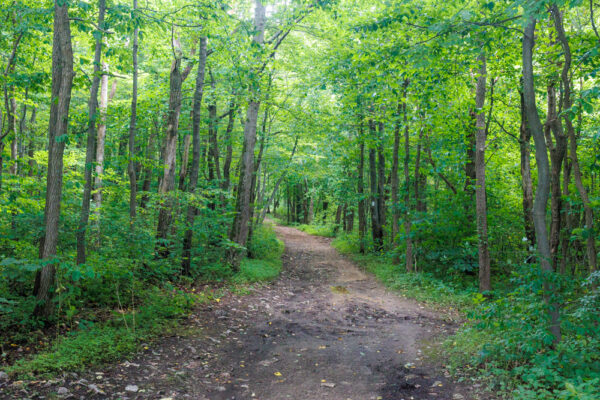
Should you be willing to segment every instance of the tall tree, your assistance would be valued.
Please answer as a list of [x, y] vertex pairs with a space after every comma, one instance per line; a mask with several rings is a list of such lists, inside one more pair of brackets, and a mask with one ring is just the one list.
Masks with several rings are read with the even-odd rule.
[[[137, 181], [136, 172], [135, 152], [136, 146], [135, 142], [137, 122], [138, 83], [138, 42], [139, 28], [136, 23], [133, 34], [132, 60], [133, 68], [132, 98], [131, 103], [131, 110], [128, 143], [128, 172], [130, 184], [130, 190], [129, 211], [131, 228], [133, 227], [136, 214]], [[133, 0], [133, 12], [137, 12], [138, 0]]]
[[98, 18], [93, 65], [94, 65], [92, 82], [88, 104], [88, 124], [87, 131], [88, 135], [87, 140], [84, 176], [85, 184], [82, 199], [82, 205], [76, 238], [77, 242], [77, 264], [82, 264], [86, 262], [86, 234], [90, 211], [91, 196], [93, 183], [92, 174], [96, 140], [96, 127], [98, 103], [98, 94], [102, 72], [101, 67], [102, 44], [104, 29], [104, 20], [106, 8], [106, 0], [98, 0]]
[[477, 80], [475, 105], [476, 119], [476, 135], [475, 158], [476, 184], [476, 204], [478, 243], [479, 269], [479, 288], [480, 292], [485, 292], [491, 290], [490, 275], [490, 259], [488, 241], [488, 232], [487, 209], [485, 168], [485, 153], [487, 134], [484, 108], [486, 93], [486, 84], [487, 76], [485, 51], [484, 53], [483, 49], [478, 58], [479, 68]]
[[[257, 135], [257, 122], [260, 105], [260, 70], [254, 70], [251, 75], [249, 99], [246, 113], [242, 153], [240, 161], [240, 172], [236, 204], [236, 213], [229, 238], [244, 249], [248, 238], [251, 210], [251, 196], [254, 167], [254, 151]], [[261, 0], [255, 0], [254, 35], [253, 42], [259, 49], [263, 47], [266, 18], [265, 8]], [[233, 248], [228, 253], [227, 259], [236, 270], [245, 251]], [[260, 59], [262, 55], [258, 51], [255, 58]]]
[[[522, 49], [523, 79], [523, 92], [527, 121], [533, 137], [536, 148], [536, 159], [538, 171], [538, 181], [533, 209], [533, 216], [536, 235], [537, 250], [539, 254], [539, 263], [542, 270], [547, 273], [552, 272], [551, 257], [548, 233], [546, 225], [546, 209], [549, 195], [550, 183], [550, 176], [548, 154], [543, 129], [536, 105], [533, 66], [533, 50], [535, 42], [535, 35], [536, 19], [530, 15], [524, 31]], [[545, 285], [545, 297], [549, 307], [549, 315], [550, 321], [549, 328], [554, 338], [555, 344], [561, 340], [561, 333], [558, 304], [552, 301], [553, 289], [546, 280]]]
[[159, 186], [159, 194], [163, 197], [159, 212], [156, 238], [158, 239], [157, 246], [158, 254], [162, 257], [166, 257], [170, 251], [167, 242], [173, 216], [173, 204], [172, 199], [168, 198], [169, 194], [175, 187], [175, 179], [177, 152], [179, 122], [181, 109], [182, 85], [191, 70], [193, 63], [189, 63], [186, 68], [182, 71], [181, 66], [183, 55], [179, 39], [173, 37], [172, 44], [174, 58], [172, 62], [170, 74], [169, 107], [167, 114], [166, 129], [165, 139], [163, 149], [164, 165], [163, 176]]
[[[201, 112], [201, 106], [203, 94], [207, 53], [207, 37], [200, 37], [199, 59], [194, 93], [192, 117], [192, 135], [193, 147], [192, 164], [190, 174], [188, 189], [190, 193], [195, 194], [199, 176], [201, 152], [200, 134]], [[197, 210], [195, 206], [189, 205], [187, 209], [186, 218], [186, 224], [187, 228], [185, 232], [183, 241], [182, 270], [185, 275], [189, 275], [191, 271], [191, 250], [193, 235], [192, 229]]]
[[54, 24], [52, 62], [52, 81], [50, 115], [48, 134], [49, 146], [45, 210], [44, 211], [44, 235], [40, 243], [40, 258], [47, 260], [47, 264], [37, 273], [34, 288], [34, 293], [38, 301], [34, 313], [39, 316], [49, 317], [53, 309], [51, 288], [54, 282], [56, 268], [53, 260], [56, 256], [57, 249], [63, 174], [63, 157], [66, 139], [68, 132], [68, 120], [74, 72], [73, 67], [73, 55], [68, 7], [68, 1], [54, 0]]
[[[583, 204], [585, 216], [585, 224], [588, 231], [586, 243], [586, 249], [590, 273], [597, 269], [597, 253], [595, 244], [596, 238], [594, 230], [594, 219], [593, 210], [590, 203], [588, 192], [583, 183], [582, 175], [577, 150], [578, 145], [574, 127], [569, 112], [564, 112], [563, 118], [569, 138], [570, 152], [570, 156], [575, 184]], [[561, 74], [562, 87], [564, 92], [562, 98], [564, 110], [569, 111], [573, 104], [572, 96], [571, 68], [572, 59], [570, 46], [565, 32], [561, 13], [556, 4], [552, 4], [551, 11], [558, 39], [564, 52], [564, 62]]]

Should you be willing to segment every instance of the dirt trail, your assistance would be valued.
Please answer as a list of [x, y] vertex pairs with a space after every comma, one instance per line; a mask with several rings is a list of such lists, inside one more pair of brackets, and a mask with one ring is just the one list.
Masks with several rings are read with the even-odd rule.
[[198, 311], [189, 321], [191, 335], [166, 338], [152, 345], [132, 360], [100, 371], [66, 375], [63, 380], [24, 387], [20, 393], [23, 398], [42, 398], [53, 392], [63, 394], [57, 397], [79, 399], [103, 398], [138, 399], [249, 399], [272, 400], [295, 399], [299, 400], [328, 399], [335, 400], [468, 399], [474, 396], [467, 388], [453, 384], [440, 370], [424, 362], [419, 348], [424, 342], [454, 329], [439, 316], [416, 303], [386, 292], [383, 286], [336, 252], [330, 245], [330, 240], [312, 236], [289, 227], [276, 227], [277, 234], [285, 243], [284, 268], [280, 279], [246, 296], [229, 296]]

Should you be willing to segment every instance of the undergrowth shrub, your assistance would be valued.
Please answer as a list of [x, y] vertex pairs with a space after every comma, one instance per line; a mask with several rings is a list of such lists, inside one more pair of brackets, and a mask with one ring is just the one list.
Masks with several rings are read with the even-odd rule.
[[155, 287], [138, 294], [145, 301], [136, 309], [114, 311], [112, 317], [104, 323], [96, 324], [90, 321], [79, 321], [79, 328], [56, 341], [50, 347], [27, 359], [20, 359], [5, 371], [10, 374], [19, 377], [43, 376], [58, 372], [83, 370], [89, 366], [115, 361], [138, 350], [142, 341], [148, 341], [162, 334], [167, 330], [175, 328], [178, 319], [186, 315], [197, 301], [199, 297], [168, 287], [160, 289]]
[[244, 259], [241, 264], [239, 273], [234, 278], [234, 282], [256, 282], [272, 280], [278, 276], [281, 270], [282, 266], [281, 256], [284, 249], [283, 243], [277, 238], [271, 225], [262, 225], [255, 230], [248, 245], [248, 250], [252, 258]]

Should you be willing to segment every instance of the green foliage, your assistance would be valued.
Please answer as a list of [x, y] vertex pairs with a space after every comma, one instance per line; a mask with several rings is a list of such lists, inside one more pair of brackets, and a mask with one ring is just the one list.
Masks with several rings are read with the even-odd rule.
[[242, 261], [239, 273], [234, 277], [234, 281], [239, 283], [246, 282], [259, 282], [273, 280], [279, 275], [282, 267], [282, 262], [281, 258], [284, 248], [283, 242], [276, 238], [272, 225], [263, 225], [256, 228], [248, 245], [248, 250], [252, 257]]
[[[456, 334], [448, 338], [436, 353], [455, 374], [464, 378], [475, 376], [487, 383], [492, 390], [519, 400], [556, 399], [597, 399], [600, 395], [598, 384], [600, 373], [600, 332], [597, 328], [600, 323], [600, 292], [597, 285], [600, 280], [600, 273], [593, 274], [586, 280], [575, 280], [555, 274], [541, 274], [538, 266], [534, 264], [522, 266], [512, 272], [509, 289], [495, 290], [490, 300], [478, 293], [473, 285], [449, 276], [441, 278], [429, 272], [408, 273], [392, 262], [389, 255], [359, 254], [358, 237], [354, 234], [340, 236], [333, 241], [334, 246], [384, 283], [404, 296], [424, 302], [435, 308], [459, 310], [469, 320]], [[550, 282], [556, 289], [556, 295], [549, 300], [561, 304], [563, 339], [557, 346], [552, 347], [553, 338], [548, 329], [547, 305], [542, 295], [544, 282]]]
[[7, 373], [20, 377], [47, 376], [60, 372], [83, 370], [91, 366], [116, 361], [138, 350], [142, 342], [147, 342], [169, 330], [177, 328], [177, 319], [186, 316], [199, 297], [173, 289], [160, 289], [155, 287], [139, 294], [139, 299], [144, 299], [144, 303], [137, 309], [117, 312], [113, 312], [113, 316], [106, 321], [95, 323], [83, 320], [78, 321], [78, 328], [58, 340], [48, 349], [44, 350], [28, 359], [21, 359], [7, 369]]
[[471, 287], [457, 287], [450, 282], [437, 278], [433, 274], [426, 272], [406, 274], [401, 266], [393, 263], [389, 255], [377, 255], [372, 253], [358, 254], [359, 247], [357, 243], [357, 236], [352, 236], [341, 236], [335, 239], [332, 244], [338, 251], [349, 256], [360, 266], [374, 275], [387, 286], [402, 293], [404, 296], [418, 300], [439, 308], [451, 307], [465, 311], [468, 307], [472, 306], [472, 297], [476, 290]]
[[315, 225], [302, 224], [295, 226], [298, 229], [309, 234], [314, 235], [326, 237], [336, 237], [336, 232], [339, 228], [337, 225], [330, 223], [327, 224]]

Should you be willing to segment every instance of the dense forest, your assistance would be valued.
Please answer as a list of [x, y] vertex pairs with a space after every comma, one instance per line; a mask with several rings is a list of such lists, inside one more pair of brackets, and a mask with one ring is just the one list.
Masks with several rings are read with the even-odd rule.
[[457, 310], [464, 324], [437, 349], [455, 377], [490, 389], [499, 397], [530, 399], [600, 399], [600, 274], [598, 270], [600, 195], [600, 88], [596, 76], [600, 69], [600, 4], [593, 0], [442, 1], [421, 0], [0, 0], [0, 336], [0, 381], [31, 379], [116, 361], [172, 329], [199, 304], [218, 301], [225, 291], [240, 296], [262, 281], [274, 280], [281, 270], [282, 243], [276, 237], [272, 224], [292, 226], [311, 234], [332, 237], [334, 247], [396, 291], [441, 310]]

